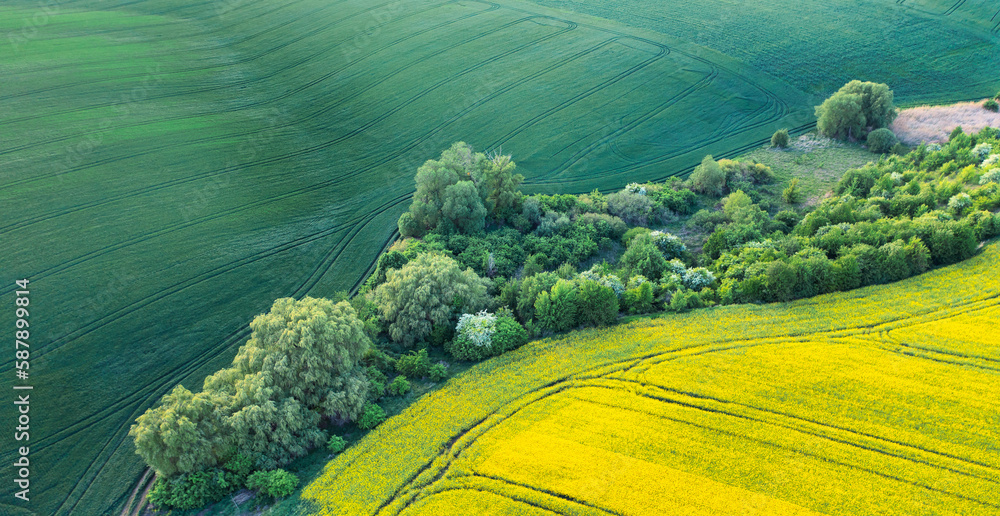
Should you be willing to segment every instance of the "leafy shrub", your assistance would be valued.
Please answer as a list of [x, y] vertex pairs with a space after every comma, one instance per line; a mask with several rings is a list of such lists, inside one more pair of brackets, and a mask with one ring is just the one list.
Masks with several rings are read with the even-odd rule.
[[1000, 111], [1000, 103], [993, 99], [989, 99], [984, 102], [983, 106], [986, 110], [994, 112]]
[[873, 131], [868, 135], [867, 142], [867, 146], [871, 152], [881, 154], [890, 152], [895, 145], [899, 143], [897, 138], [893, 132], [887, 128], [880, 128]]
[[895, 144], [892, 148], [891, 151], [892, 154], [900, 156], [906, 155], [911, 150], [906, 145], [900, 142]]
[[1000, 167], [996, 167], [991, 169], [985, 173], [980, 177], [980, 184], [995, 183], [1000, 183]]
[[780, 129], [773, 134], [771, 138], [771, 148], [787, 148], [789, 144], [789, 134], [787, 129]]
[[494, 315], [484, 311], [476, 315], [464, 314], [456, 328], [456, 338], [446, 345], [446, 350], [457, 359], [470, 361], [479, 360], [498, 355], [521, 346], [527, 341], [527, 333], [521, 325], [511, 316], [509, 310], [503, 315]]
[[329, 439], [327, 443], [327, 447], [330, 452], [334, 454], [340, 453], [346, 448], [347, 442], [340, 436], [336, 435], [332, 435]]
[[814, 110], [818, 119], [817, 126], [820, 133], [828, 137], [841, 139], [848, 138], [861, 139], [865, 137], [868, 126], [875, 129], [887, 127], [898, 114], [893, 104], [893, 93], [887, 85], [853, 80], [846, 84]]
[[685, 287], [693, 291], [699, 291], [715, 282], [715, 276], [708, 269], [701, 267], [686, 270], [682, 280]]
[[983, 142], [976, 145], [972, 150], [972, 155], [978, 160], [976, 161], [982, 162], [987, 159], [992, 151], [992, 145], [988, 143]]
[[953, 196], [949, 199], [948, 204], [949, 209], [956, 213], [961, 213], [965, 209], [972, 205], [972, 199], [968, 194], [963, 192]]
[[610, 324], [617, 319], [619, 308], [619, 298], [611, 287], [593, 280], [585, 279], [581, 281], [578, 297], [578, 318], [580, 323], [585, 325], [602, 326]]
[[802, 202], [804, 196], [799, 186], [799, 178], [793, 178], [790, 182], [788, 187], [782, 191], [782, 197], [785, 202], [789, 204], [798, 204]]
[[[964, 134], [964, 129], [960, 126], [956, 126], [949, 135], [949, 141], [955, 140], [957, 137]], [[940, 150], [940, 147], [937, 149]]]
[[492, 346], [493, 350], [497, 355], [517, 348], [525, 344], [528, 339], [528, 334], [524, 327], [511, 316], [500, 316], [497, 321], [496, 330], [492, 338]]
[[645, 235], [633, 239], [629, 244], [628, 248], [620, 260], [620, 266], [626, 271], [628, 276], [639, 274], [658, 281], [666, 267], [666, 260], [662, 253], [653, 241], [652, 236]]
[[247, 487], [252, 490], [265, 497], [275, 499], [287, 497], [293, 493], [298, 485], [299, 479], [294, 475], [282, 469], [268, 471], [258, 471], [249, 476], [247, 480]]
[[647, 281], [642, 283], [634, 288], [625, 291], [621, 303], [623, 310], [631, 314], [640, 314], [652, 312], [654, 308], [653, 284]]
[[427, 349], [423, 348], [418, 351], [412, 351], [406, 355], [400, 357], [396, 362], [396, 371], [404, 375], [409, 378], [417, 379], [429, 376], [431, 365]]
[[691, 189], [701, 193], [716, 196], [722, 196], [726, 183], [726, 173], [719, 164], [710, 155], [703, 157], [702, 163], [695, 168], [690, 177]]
[[665, 258], [669, 260], [680, 257], [686, 251], [686, 247], [679, 237], [671, 234], [658, 231], [652, 231], [649, 235], [652, 239], [654, 243], [660, 250]]
[[220, 500], [225, 496], [240, 487], [232, 474], [219, 468], [211, 468], [207, 470], [179, 475], [172, 478], [158, 477], [148, 496], [148, 500], [156, 507], [170, 507], [182, 510], [195, 509]]
[[382, 407], [374, 403], [368, 403], [364, 408], [361, 416], [357, 421], [358, 427], [365, 430], [369, 430], [376, 427], [386, 419], [386, 413]]
[[648, 223], [653, 211], [653, 201], [643, 193], [635, 193], [627, 191], [622, 191], [611, 194], [607, 196], [608, 209], [609, 213], [633, 225], [645, 225]]
[[404, 375], [399, 375], [388, 385], [387, 389], [390, 395], [399, 396], [408, 393], [411, 389], [411, 384]]
[[702, 297], [696, 292], [685, 290], [680, 290], [673, 293], [667, 307], [670, 310], [676, 312], [684, 312], [689, 310], [703, 307]]
[[541, 292], [535, 301], [534, 305], [537, 321], [542, 329], [558, 332], [568, 330], [576, 326], [577, 318], [577, 290], [574, 282], [559, 279], [549, 292]]

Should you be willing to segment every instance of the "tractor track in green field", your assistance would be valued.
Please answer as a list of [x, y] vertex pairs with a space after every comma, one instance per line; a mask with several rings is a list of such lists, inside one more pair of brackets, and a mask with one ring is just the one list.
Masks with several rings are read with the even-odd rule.
[[[282, 73], [307, 63], [324, 54], [333, 50], [335, 46], [330, 46], [299, 61], [268, 72], [258, 77], [230, 83], [200, 88], [173, 91], [157, 95], [150, 95], [144, 101], [155, 100], [178, 97], [229, 89], [235, 87], [250, 85], [262, 80], [275, 77]], [[249, 62], [271, 54], [292, 44], [308, 37], [319, 35], [357, 16], [363, 15], [398, 1], [399, 0], [388, 0], [382, 3], [372, 6], [359, 12], [342, 18], [291, 39], [251, 57], [245, 59], [242, 63]], [[72, 109], [32, 115], [6, 120], [3, 124], [11, 124], [88, 111], [103, 108], [117, 106], [117, 102], [106, 102]], [[157, 76], [185, 73], [228, 67], [230, 63], [217, 63], [197, 67], [193, 67], [171, 72], [157, 74]], [[149, 76], [148, 72], [124, 77], [116, 77], [108, 80], [117, 80], [121, 78], [133, 78]], [[34, 94], [43, 93], [63, 86], [35, 90]], [[353, 40], [353, 36], [342, 41]], [[231, 64], [239, 64], [242, 62], [238, 61]], [[85, 82], [76, 84], [93, 84]]]
[[[245, 326], [232, 332], [215, 346], [209, 347], [183, 364], [165, 372], [118, 401], [57, 433], [40, 440], [37, 448], [40, 452], [68, 438], [114, 416], [122, 409], [136, 403], [161, 396], [179, 379], [187, 376], [230, 349], [235, 344], [249, 336], [250, 330]], [[358, 234], [380, 214], [394, 206], [409, 200], [412, 194], [405, 194], [385, 203], [382, 209], [358, 218], [364, 224], [349, 221], [332, 228], [302, 238], [293, 246], [284, 245], [258, 254], [267, 256], [251, 257], [253, 262], [334, 234], [354, 223], [348, 239], [339, 239], [320, 261], [313, 271], [293, 293], [290, 297], [301, 297], [307, 294], [329, 270]], [[140, 403], [123, 421], [114, 435], [126, 433], [129, 426], [142, 411], [144, 403]], [[230, 263], [227, 270], [213, 270], [216, 274], [202, 278], [198, 283], [248, 264], [240, 261]], [[88, 482], [84, 492], [89, 488], [107, 465], [105, 460]], [[61, 504], [60, 509], [69, 501], [78, 486], [89, 475], [83, 475]], [[130, 306], [147, 301], [143, 306], [135, 307], [129, 314], [161, 299], [151, 296]], [[97, 456], [103, 456], [107, 450], [116, 440], [112, 438], [107, 443]], [[113, 455], [126, 441], [123, 437], [108, 456]], [[47, 348], [35, 356], [42, 356], [57, 349]], [[194, 283], [181, 286], [170, 295], [192, 286]], [[58, 346], [63, 347], [83, 334], [75, 336]], [[101, 325], [109, 324], [126, 313], [115, 316]], [[352, 290], [356, 290], [364, 278], [359, 278]], [[84, 497], [80, 494], [69, 511]], [[153, 392], [144, 395], [151, 387]], [[99, 462], [95, 460], [90, 467]]]
[[[311, 82], [307, 85], [298, 87], [294, 90], [268, 99], [227, 109], [143, 121], [116, 127], [121, 128], [130, 128], [170, 121], [185, 120], [208, 116], [216, 116], [220, 114], [246, 110], [263, 106], [290, 96], [333, 77], [364, 59], [379, 53], [407, 40], [460, 21], [464, 21], [484, 13], [498, 9], [499, 5], [487, 1], [471, 0], [475, 2], [487, 4], [488, 8], [482, 11], [471, 14], [421, 30], [382, 46], [345, 65], [338, 68]], [[86, 136], [102, 132], [95, 130], [49, 140], [27, 144], [7, 149], [0, 149], [0, 155], [12, 152]], [[362, 91], [347, 98], [342, 98], [335, 104], [306, 116], [291, 121], [277, 128], [290, 127], [324, 114], [335, 107], [339, 106], [363, 93]], [[236, 134], [197, 139], [186, 142], [184, 144], [205, 143], [253, 135], [257, 131], [250, 131]], [[484, 33], [475, 38], [471, 38], [443, 49], [429, 57], [435, 56], [476, 40], [487, 34]], [[424, 61], [415, 61], [389, 75], [393, 77], [408, 68]], [[310, 56], [307, 60], [333, 50], [335, 46]], [[15, 185], [36, 180], [34, 177], [8, 184]], [[459, 0], [449, 0], [430, 9], [457, 2]], [[332, 43], [338, 45], [350, 41], [354, 36]], [[387, 77], [375, 85], [384, 81]], [[167, 148], [161, 147], [155, 150]], [[383, 26], [391, 22], [379, 26]]]
[[[306, 1], [308, 0], [293, 0], [268, 11], [254, 15], [227, 26], [220, 26], [210, 30], [193, 32], [189, 34], [169, 38], [172, 40], [202, 37], [231, 30], [238, 26]], [[222, 43], [218, 45], [198, 48], [193, 50], [202, 51], [217, 50], [243, 44], [261, 35], [286, 26], [335, 5], [336, 3], [327, 6], [315, 9], [301, 16], [233, 41]], [[33, 69], [20, 73], [26, 75], [35, 73], [56, 71], [68, 68], [77, 68], [81, 66], [97, 65], [106, 63], [106, 59], [74, 62]], [[121, 32], [133, 32], [138, 29], [151, 29], [189, 23], [191, 19], [179, 19], [169, 23], [140, 26], [133, 26], [123, 29], [110, 29], [106, 31], [88, 32], [88, 36], [107, 34]], [[176, 51], [164, 51], [147, 54], [146, 57], [176, 56]], [[73, 34], [48, 38], [40, 38], [44, 41], [75, 38], [80, 36]], [[11, 95], [0, 96], [0, 100], [26, 95], [35, 92], [28, 92]], [[263, 2], [268, 0], [246, 0], [252, 3]], [[78, 84], [90, 84], [88, 83], [74, 83]], [[338, 0], [342, 2], [348, 0]]]

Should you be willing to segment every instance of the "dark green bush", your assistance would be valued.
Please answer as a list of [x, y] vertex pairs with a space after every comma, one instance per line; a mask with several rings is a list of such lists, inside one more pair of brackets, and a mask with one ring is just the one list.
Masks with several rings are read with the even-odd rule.
[[998, 104], [997, 100], [991, 99], [985, 101], [983, 105], [985, 109], [990, 110], [988, 111], [996, 112], [1000, 111], [1000, 104]]
[[788, 147], [789, 143], [789, 134], [787, 129], [780, 129], [773, 134], [771, 138], [771, 148], [784, 148]]
[[412, 351], [406, 355], [400, 357], [396, 362], [396, 371], [404, 375], [409, 378], [417, 379], [427, 377], [430, 371], [431, 364], [426, 347], [417, 351]]
[[613, 290], [609, 287], [591, 280], [586, 280], [581, 283], [578, 298], [578, 318], [580, 323], [585, 325], [600, 326], [609, 325], [617, 319], [619, 308], [619, 301]]
[[411, 384], [404, 375], [399, 375], [388, 385], [387, 390], [390, 395], [399, 396], [408, 393], [411, 389]]
[[336, 435], [332, 435], [328, 440], [327, 445], [328, 450], [332, 453], [335, 454], [342, 452], [346, 448], [347, 442], [341, 437]]
[[281, 469], [269, 471], [258, 471], [249, 476], [247, 480], [247, 487], [266, 498], [275, 499], [287, 497], [293, 493], [298, 485], [299, 479], [293, 474]]
[[893, 132], [887, 128], [879, 128], [869, 133], [866, 142], [869, 150], [874, 153], [881, 154], [886, 153], [891, 151], [895, 145], [899, 143], [897, 138]]
[[373, 403], [368, 403], [365, 406], [360, 417], [358, 418], [357, 423], [358, 427], [365, 430], [369, 430], [377, 426], [386, 419], [386, 413], [382, 407]]

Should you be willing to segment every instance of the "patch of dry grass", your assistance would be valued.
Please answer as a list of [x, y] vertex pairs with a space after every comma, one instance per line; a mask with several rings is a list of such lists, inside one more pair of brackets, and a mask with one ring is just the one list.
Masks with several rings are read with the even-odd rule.
[[900, 114], [890, 127], [900, 140], [907, 145], [917, 145], [923, 142], [935, 142], [940, 143], [947, 142], [949, 134], [957, 126], [961, 126], [966, 133], [974, 133], [985, 127], [1000, 127], [1000, 113], [992, 112], [985, 109], [981, 100], [977, 102], [967, 102], [944, 106], [923, 106], [902, 110]]

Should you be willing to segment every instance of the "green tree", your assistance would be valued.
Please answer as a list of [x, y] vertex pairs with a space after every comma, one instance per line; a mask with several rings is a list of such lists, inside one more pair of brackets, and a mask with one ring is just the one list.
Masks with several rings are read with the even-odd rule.
[[521, 321], [526, 323], [534, 319], [535, 315], [535, 301], [541, 293], [550, 290], [560, 278], [555, 273], [549, 272], [541, 272], [525, 278], [521, 283], [520, 289], [517, 299], [517, 313]]
[[864, 138], [869, 128], [876, 129], [887, 127], [895, 119], [898, 114], [893, 103], [894, 95], [887, 85], [883, 84], [853, 80], [842, 87], [821, 105], [816, 107], [817, 125], [820, 133], [833, 138]]
[[508, 220], [515, 214], [521, 201], [521, 194], [518, 188], [524, 179], [523, 175], [513, 173], [517, 166], [511, 159], [511, 155], [503, 155], [498, 153], [483, 159], [477, 159], [477, 166], [472, 173], [472, 177], [482, 197], [486, 210], [497, 220]]
[[789, 134], [787, 129], [780, 129], [773, 134], [771, 138], [771, 148], [784, 148], [788, 147], [789, 143]]
[[544, 292], [540, 293], [534, 304], [537, 319], [541, 327], [553, 331], [566, 331], [577, 325], [577, 292], [576, 285], [571, 281], [560, 279], [552, 288], [550, 292]]
[[862, 99], [860, 95], [841, 92], [837, 92], [814, 109], [817, 117], [817, 128], [820, 134], [837, 139], [857, 138], [863, 134], [868, 122], [862, 109]]
[[194, 393], [179, 385], [161, 399], [159, 404], [140, 415], [130, 429], [129, 434], [134, 440], [137, 453], [162, 477], [195, 472], [219, 464], [232, 443], [231, 433], [224, 421], [224, 414], [219, 411], [220, 400], [211, 392]]
[[485, 224], [486, 209], [473, 182], [469, 181], [459, 181], [458, 183], [448, 186], [445, 191], [444, 202], [440, 213], [459, 231], [466, 234], [475, 234], [483, 231]]
[[620, 266], [627, 272], [626, 276], [642, 275], [655, 281], [659, 279], [666, 268], [667, 263], [662, 253], [653, 241], [652, 237], [647, 234], [635, 238], [630, 242], [628, 248], [620, 259]]
[[443, 152], [439, 160], [428, 160], [418, 170], [416, 176], [416, 191], [407, 218], [401, 217], [399, 223], [401, 233], [408, 236], [418, 236], [427, 231], [435, 229], [442, 219], [442, 213], [446, 200], [446, 192], [448, 188], [462, 180], [468, 180], [476, 169], [482, 166], [485, 156], [474, 153], [469, 145], [463, 142], [457, 142]]
[[790, 182], [788, 187], [782, 191], [782, 197], [785, 202], [789, 204], [798, 204], [802, 202], [803, 198], [803, 194], [799, 185], [799, 178], [793, 178]]
[[692, 189], [701, 193], [717, 196], [721, 196], [724, 190], [726, 181], [726, 173], [717, 162], [709, 155], [704, 157], [700, 165], [695, 168], [691, 175], [690, 180]]
[[470, 269], [462, 270], [454, 259], [440, 254], [427, 253], [418, 256], [399, 269], [387, 271], [387, 280], [375, 290], [375, 300], [388, 326], [389, 335], [394, 341], [410, 346], [426, 338], [436, 326], [453, 325], [457, 313], [475, 313], [486, 307], [490, 300], [487, 294], [488, 280], [482, 279]]
[[597, 326], [604, 326], [612, 323], [618, 318], [619, 301], [615, 293], [610, 287], [592, 280], [585, 280], [581, 282], [578, 297], [578, 320], [583, 324]]

